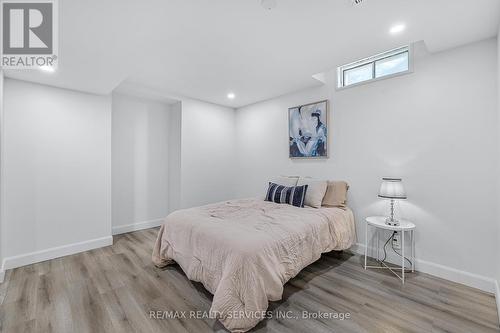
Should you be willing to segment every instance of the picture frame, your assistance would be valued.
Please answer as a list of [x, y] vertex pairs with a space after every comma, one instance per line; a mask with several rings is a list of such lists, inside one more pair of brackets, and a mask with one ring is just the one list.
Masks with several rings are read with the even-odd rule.
[[329, 158], [329, 131], [328, 127], [329, 121], [329, 100], [324, 100], [288, 108], [289, 155], [290, 159], [322, 159]]

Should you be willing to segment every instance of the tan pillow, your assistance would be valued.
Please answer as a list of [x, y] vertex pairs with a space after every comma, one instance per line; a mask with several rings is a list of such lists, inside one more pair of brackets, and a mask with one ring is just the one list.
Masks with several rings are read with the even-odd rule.
[[347, 192], [350, 186], [344, 181], [328, 181], [328, 185], [322, 203], [323, 206], [332, 207], [345, 207], [347, 200]]
[[308, 185], [304, 202], [305, 205], [316, 208], [320, 208], [322, 204], [322, 201], [326, 191], [327, 187], [327, 181], [316, 180], [311, 178], [304, 177], [300, 177], [297, 183], [297, 186]]

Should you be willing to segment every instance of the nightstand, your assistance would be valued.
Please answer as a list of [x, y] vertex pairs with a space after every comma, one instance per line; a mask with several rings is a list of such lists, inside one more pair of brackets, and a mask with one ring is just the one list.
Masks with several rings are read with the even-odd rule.
[[[414, 231], [416, 227], [414, 223], [406, 220], [399, 220], [399, 226], [386, 225], [386, 217], [380, 216], [366, 217], [365, 233], [366, 239], [365, 249], [364, 268], [388, 269], [398, 277], [404, 285], [406, 268], [405, 259], [405, 234], [410, 234], [411, 254], [411, 272], [414, 272], [415, 258], [415, 242]], [[384, 261], [380, 261], [379, 257], [380, 241], [380, 237], [379, 235], [381, 230], [398, 231], [401, 235], [401, 251], [402, 261], [401, 268], [395, 267], [389, 267]], [[382, 266], [367, 266], [367, 257], [369, 244], [368, 231], [369, 227], [372, 227], [376, 229], [377, 252], [377, 260]], [[401, 271], [401, 275], [397, 274], [400, 269]]]

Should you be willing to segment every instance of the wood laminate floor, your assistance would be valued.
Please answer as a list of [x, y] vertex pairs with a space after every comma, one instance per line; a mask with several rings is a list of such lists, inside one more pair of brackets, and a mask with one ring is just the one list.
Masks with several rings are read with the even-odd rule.
[[[164, 270], [155, 269], [150, 258], [157, 232], [156, 228], [116, 236], [112, 246], [23, 267], [7, 272], [6, 281], [0, 285], [0, 331], [5, 332], [199, 332], [225, 331], [222, 325], [214, 319], [150, 319], [150, 311], [209, 311], [212, 297], [201, 284], [189, 281], [178, 266], [171, 266]], [[292, 318], [273, 318], [262, 321], [252, 332], [486, 332], [499, 332], [499, 324], [494, 296], [468, 287], [419, 273], [410, 274], [406, 284], [402, 286], [397, 278], [384, 271], [362, 269], [362, 257], [346, 253], [324, 254], [320, 260], [306, 268], [296, 277], [286, 284], [282, 301], [271, 303], [269, 309]], [[349, 313], [351, 318], [343, 320], [332, 318], [296, 320], [291, 314], [302, 316], [302, 311], [329, 313]]]

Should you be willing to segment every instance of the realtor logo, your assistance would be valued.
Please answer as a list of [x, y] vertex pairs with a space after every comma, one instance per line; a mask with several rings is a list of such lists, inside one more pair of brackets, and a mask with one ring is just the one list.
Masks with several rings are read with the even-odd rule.
[[11, 0], [0, 0], [1, 6], [1, 16], [2, 20], [1, 29], [1, 67], [8, 69], [31, 69], [39, 67], [57, 67], [57, 32], [58, 24], [57, 5], [56, 0], [37, 0], [26, 2]]

